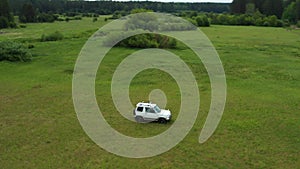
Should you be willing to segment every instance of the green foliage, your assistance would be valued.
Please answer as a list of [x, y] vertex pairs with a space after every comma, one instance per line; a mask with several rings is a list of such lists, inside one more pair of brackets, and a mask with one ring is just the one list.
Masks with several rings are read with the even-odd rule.
[[36, 21], [39, 22], [54, 22], [58, 17], [54, 15], [45, 13], [39, 13], [37, 16], [37, 17]]
[[283, 14], [282, 18], [285, 19], [294, 24], [296, 24], [299, 19], [300, 21], [300, 0], [296, 0], [295, 2], [291, 2], [285, 9], [283, 13]]
[[117, 46], [127, 47], [134, 48], [176, 48], [177, 43], [175, 39], [164, 35], [147, 33], [148, 34], [140, 34], [133, 36], [130, 37], [118, 43]]
[[296, 8], [296, 3], [294, 2], [292, 2], [284, 11], [282, 18], [285, 19], [289, 20], [290, 22], [295, 23], [297, 19]]
[[14, 21], [14, 19], [10, 12], [10, 7], [7, 0], [0, 0], [0, 29], [5, 28], [10, 28], [8, 27], [15, 28], [16, 26], [16, 25]]
[[[75, 16], [73, 17], [66, 17], [64, 20], [64, 21], [68, 22], [72, 20], [82, 20], [82, 17], [80, 16]], [[62, 21], [63, 21], [63, 19], [58, 18], [57, 20]]]
[[24, 24], [20, 24], [19, 27], [21, 28], [25, 28], [28, 27]]
[[158, 15], [151, 13], [137, 13], [137, 14], [130, 16], [129, 20], [125, 22], [125, 29], [128, 30], [136, 30], [140, 29], [152, 32], [157, 30], [164, 31], [181, 31], [192, 30], [196, 29], [196, 27], [190, 23], [180, 18], [158, 18]]
[[269, 23], [269, 26], [275, 27], [279, 27], [283, 25], [281, 23], [275, 15], [271, 15], [273, 16], [269, 16], [267, 19]]
[[155, 14], [147, 13], [138, 13], [136, 14], [131, 16], [131, 17], [125, 24], [125, 29], [127, 30], [131, 30], [140, 29], [147, 30], [151, 31], [158, 30], [157, 19], [158, 19], [156, 15]]
[[197, 21], [191, 18], [184, 18], [191, 23], [196, 26], [198, 26], [198, 23], [196, 22]]
[[262, 26], [279, 27], [283, 26], [282, 21], [275, 16], [276, 15], [268, 16], [263, 15], [258, 11], [253, 14], [254, 15], [242, 14], [238, 15], [222, 14], [209, 14], [209, 17], [211, 17], [211, 20], [212, 24], [225, 25], [236, 25], [251, 26], [249, 25], [256, 26]]
[[296, 0], [296, 14], [297, 20], [300, 20], [300, 0]]
[[63, 39], [64, 37], [62, 33], [58, 31], [55, 32], [48, 35], [43, 34], [41, 37], [41, 41], [43, 42], [48, 41], [58, 41]]
[[261, 11], [264, 15], [270, 16], [271, 15], [276, 15], [279, 19], [282, 15], [284, 6], [283, 4], [283, 0], [234, 0], [231, 5], [231, 12], [235, 14], [252, 14], [257, 10]]
[[22, 44], [17, 42], [11, 41], [1, 41], [0, 44], [0, 61], [1, 61], [5, 60], [13, 62], [20, 61], [27, 62], [25, 61], [30, 61], [32, 56], [28, 49]]
[[9, 22], [7, 18], [3, 16], [0, 16], [0, 29], [3, 28], [8, 28], [9, 26]]
[[36, 16], [37, 18], [36, 12], [32, 4], [28, 3], [25, 3], [23, 6], [21, 11], [19, 17], [20, 22], [25, 23], [32, 22], [36, 22]]
[[93, 20], [91, 21], [96, 22], [98, 20], [97, 17], [93, 17]]
[[[116, 33], [108, 35], [104, 42], [104, 45], [109, 46], [116, 46], [134, 48], [176, 48], [177, 44], [177, 41], [173, 38], [164, 35], [149, 33], [143, 33], [128, 37], [127, 39], [125, 36], [125, 32], [123, 32], [116, 34]], [[139, 30], [136, 30], [135, 33], [139, 32]], [[124, 39], [123, 40], [119, 42], [120, 39]], [[130, 32], [127, 34], [131, 34]]]
[[246, 5], [246, 9], [245, 13], [248, 14], [252, 15], [253, 14], [256, 12], [255, 5], [254, 3], [247, 3]]
[[200, 15], [196, 17], [195, 20], [197, 24], [197, 26], [201, 26], [199, 27], [203, 26], [208, 27], [210, 26], [210, 23], [208, 17], [205, 15]]
[[45, 22], [51, 22], [49, 23], [56, 21], [54, 20], [58, 20], [59, 16], [54, 14], [43, 12], [37, 12], [38, 10], [33, 5], [29, 3], [25, 3], [22, 8], [21, 13], [20, 11], [19, 18], [20, 22], [24, 23]]
[[153, 10], [146, 9], [142, 8], [137, 8], [132, 10], [131, 9], [131, 14], [141, 13], [146, 12], [153, 12]]
[[68, 13], [69, 17], [73, 17], [79, 13], [94, 13], [102, 15], [110, 15], [117, 11], [124, 11], [129, 14], [134, 8], [150, 10], [157, 12], [172, 13], [176, 13], [180, 11], [191, 10], [195, 10], [198, 12], [202, 11], [207, 12], [218, 12], [216, 13], [230, 12], [229, 9], [230, 3], [171, 3], [157, 2], [145, 1], [141, 2], [137, 1], [126, 2], [118, 1], [119, 2], [108, 0], [87, 1], [81, 0], [8, 0], [11, 5], [12, 9], [15, 14], [19, 14], [23, 4], [26, 2], [31, 2], [36, 10], [42, 13]]

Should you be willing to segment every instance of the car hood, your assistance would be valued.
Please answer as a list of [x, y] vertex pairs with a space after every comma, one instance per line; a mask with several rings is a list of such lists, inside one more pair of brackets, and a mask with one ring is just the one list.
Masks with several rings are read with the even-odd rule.
[[171, 115], [171, 114], [170, 110], [161, 109], [161, 113], [160, 111], [161, 114], [166, 116]]

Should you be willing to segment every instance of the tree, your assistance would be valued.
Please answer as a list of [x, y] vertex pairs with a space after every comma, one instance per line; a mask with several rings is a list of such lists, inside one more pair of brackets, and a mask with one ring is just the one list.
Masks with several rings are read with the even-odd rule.
[[23, 5], [21, 13], [19, 17], [19, 19], [20, 21], [25, 23], [30, 22], [36, 22], [36, 13], [34, 8], [32, 4], [27, 4], [27, 3]]
[[300, 0], [297, 0], [296, 3], [296, 10], [295, 8], [296, 12], [295, 10], [296, 16], [296, 18], [299, 22], [300, 18]]
[[283, 12], [283, 0], [265, 0], [263, 6], [263, 10], [261, 11], [265, 14], [270, 16], [271, 15], [276, 15], [277, 17], [281, 17]]
[[231, 6], [231, 12], [237, 14], [253, 14], [257, 9], [264, 14], [267, 15], [272, 16], [270, 15], [275, 15], [279, 18], [281, 17], [283, 12], [284, 6], [284, 0], [234, 0]]
[[7, 0], [0, 0], [0, 28], [5, 28], [9, 27], [14, 24], [14, 20], [12, 15], [10, 13], [10, 8]]
[[0, 16], [0, 29], [4, 28], [8, 28], [9, 27], [9, 23], [7, 18], [3, 16]]
[[255, 8], [255, 4], [253, 3], [247, 3], [246, 6], [246, 12], [244, 13], [252, 15], [253, 14], [256, 12]]
[[231, 12], [233, 13], [240, 14], [244, 14], [246, 11], [246, 0], [233, 0], [232, 4], [231, 5]]
[[197, 16], [195, 20], [196, 20], [197, 26], [202, 26], [209, 27], [210, 25], [210, 23], [206, 15], [200, 15], [202, 16]]
[[[297, 18], [297, 11], [296, 2], [292, 2], [284, 11], [282, 18], [288, 20], [289, 22], [296, 23], [299, 18]], [[296, 1], [298, 2], [300, 0]]]

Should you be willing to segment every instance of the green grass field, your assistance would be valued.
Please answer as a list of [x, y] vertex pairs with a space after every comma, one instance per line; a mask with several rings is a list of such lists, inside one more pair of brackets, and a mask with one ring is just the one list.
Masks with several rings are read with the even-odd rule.
[[[202, 64], [189, 49], [170, 50], [181, 57], [190, 67], [196, 76], [201, 96], [201, 105], [199, 115], [193, 128], [184, 140], [171, 150], [158, 156], [144, 159], [132, 159], [120, 157], [107, 152], [95, 144], [85, 133], [80, 125], [73, 107], [72, 96], [72, 73], [76, 59], [82, 47], [89, 36], [105, 23], [103, 18], [93, 23], [91, 18], [84, 18], [80, 21], [61, 22], [38, 24], [27, 24], [27, 28], [4, 30], [0, 36], [0, 40], [11, 39], [34, 45], [30, 50], [34, 57], [32, 62], [22, 63], [0, 62], [0, 168], [7, 169], [20, 168], [194, 168], [300, 168], [300, 48], [300, 30], [288, 30], [281, 28], [218, 26], [201, 28], [211, 40], [219, 53], [226, 73], [228, 90], [226, 108], [221, 121], [214, 135], [204, 144], [198, 144], [198, 138], [208, 112], [210, 101], [210, 85], [206, 71]], [[109, 80], [119, 62], [137, 49], [113, 48], [103, 61], [97, 75], [96, 88], [96, 94], [98, 102], [108, 122], [117, 130], [127, 135], [139, 137], [153, 136], [166, 130], [172, 123], [165, 125], [160, 125], [155, 123], [145, 124], [139, 124], [128, 121], [121, 117], [115, 109], [110, 94], [110, 87]], [[174, 110], [175, 119], [179, 108], [180, 96], [175, 82], [168, 74], [155, 70], [143, 71], [133, 79], [130, 89], [131, 101], [136, 102], [143, 100], [147, 100], [149, 92], [153, 89], [158, 88], [163, 89], [168, 98], [168, 108]], [[47, 42], [40, 42], [39, 38], [44, 34], [48, 34], [59, 30], [65, 37], [63, 41]], [[144, 83], [145, 75], [153, 77], [149, 83]], [[168, 79], [170, 83], [160, 83], [161, 78]]]

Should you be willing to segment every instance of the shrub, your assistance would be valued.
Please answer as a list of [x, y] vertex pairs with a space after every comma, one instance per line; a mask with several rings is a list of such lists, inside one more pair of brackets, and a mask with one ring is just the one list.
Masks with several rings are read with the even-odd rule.
[[1, 61], [5, 60], [14, 62], [19, 61], [24, 61], [22, 62], [30, 61], [32, 56], [27, 47], [26, 47], [22, 44], [17, 42], [11, 41], [1, 41], [0, 44], [0, 61]]
[[72, 19], [77, 20], [82, 20], [82, 17], [78, 16], [76, 16]]
[[64, 15], [70, 17], [75, 17], [76, 15], [80, 15], [78, 13], [74, 12], [68, 12]]
[[18, 27], [16, 23], [14, 22], [9, 22], [9, 27], [12, 28], [17, 28]]
[[28, 49], [31, 49], [35, 47], [33, 44], [29, 44], [28, 47]]
[[[123, 32], [121, 32], [117, 34], [109, 34], [103, 43], [106, 46], [117, 46], [133, 48], [175, 48], [177, 47], [177, 43], [176, 39], [164, 35], [149, 33], [145, 33], [141, 32], [141, 34], [139, 34], [126, 38], [126, 35], [128, 36], [128, 35], [140, 32], [140, 30], [134, 30], [136, 31], [129, 32], [126, 34]], [[122, 41], [118, 42], [119, 39], [123, 39]]]
[[2, 16], [0, 16], [0, 29], [3, 28], [8, 28], [9, 27], [9, 23], [7, 18]]
[[43, 42], [48, 41], [55, 41], [62, 40], [64, 38], [63, 34], [58, 31], [55, 32], [48, 35], [43, 34], [41, 37], [41, 41]]
[[194, 25], [197, 26], [198, 25], [196, 21], [195, 20], [190, 18], [187, 18], [185, 19]]
[[59, 18], [56, 19], [56, 20], [61, 22], [62, 21], [66, 21], [64, 19], [59, 17]]
[[276, 27], [277, 27], [279, 23], [278, 22], [278, 18], [274, 15], [268, 17], [269, 26]]
[[138, 34], [127, 38], [118, 43], [117, 46], [127, 47], [134, 48], [176, 48], [177, 45], [177, 41], [173, 38], [164, 35], [148, 33], [144, 33], [142, 34]]
[[196, 18], [197, 26], [202, 26], [209, 27], [210, 25], [210, 23], [207, 16], [205, 15], [201, 15], [203, 16], [197, 16]]
[[37, 18], [37, 22], [54, 22], [57, 18], [53, 15], [45, 13], [42, 13], [38, 14]]
[[25, 28], [28, 27], [24, 24], [20, 24], [19, 27], [21, 28]]
[[300, 21], [297, 22], [297, 27], [300, 28]]

